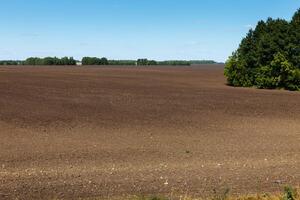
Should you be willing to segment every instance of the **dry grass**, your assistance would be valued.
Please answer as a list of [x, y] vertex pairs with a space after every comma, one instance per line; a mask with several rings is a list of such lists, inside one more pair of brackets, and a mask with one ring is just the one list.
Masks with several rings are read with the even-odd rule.
[[171, 198], [155, 196], [149, 197], [133, 197], [128, 199], [131, 200], [178, 200], [176, 199], [183, 200], [300, 200], [300, 189], [296, 189], [291, 187], [285, 187], [283, 193], [273, 194], [267, 194], [269, 193], [253, 195], [235, 196], [230, 196], [229, 194], [229, 190], [226, 190], [219, 194], [215, 193], [213, 197], [205, 199], [203, 198], [192, 198], [185, 196], [183, 196], [175, 198]]
[[100, 198], [94, 197], [96, 198], [81, 199], [84, 200], [136, 200], [300, 200], [300, 188], [296, 189], [291, 187], [285, 187], [282, 193], [272, 194], [265, 193], [265, 194], [248, 195], [232, 196], [230, 194], [229, 190], [224, 190], [223, 192], [219, 193], [214, 193], [216, 194], [209, 198], [191, 198], [187, 195], [176, 197], [151, 196], [137, 196], [114, 198]]

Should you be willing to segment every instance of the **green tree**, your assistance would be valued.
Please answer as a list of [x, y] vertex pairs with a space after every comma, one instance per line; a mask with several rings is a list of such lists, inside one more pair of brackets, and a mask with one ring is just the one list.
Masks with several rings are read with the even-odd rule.
[[289, 52], [288, 50], [289, 57], [291, 61], [296, 67], [300, 69], [300, 8], [294, 15], [292, 19], [290, 28], [289, 32], [290, 36], [290, 43], [288, 47]]
[[230, 57], [226, 63], [225, 72], [224, 72], [229, 84], [235, 86], [241, 86], [246, 87], [255, 86], [259, 88], [283, 88], [291, 90], [299, 90], [300, 86], [299, 81], [300, 59], [300, 9], [295, 14], [291, 22], [281, 19], [275, 19], [269, 18], [266, 22], [262, 21], [259, 21], [255, 29], [251, 29], [245, 38], [241, 42], [236, 52]]
[[139, 66], [143, 66], [148, 65], [148, 59], [138, 59], [137, 62], [138, 67]]
[[109, 63], [107, 58], [103, 57], [102, 59], [101, 57], [101, 65], [108, 65]]
[[82, 60], [82, 65], [108, 65], [109, 63], [107, 59], [103, 57], [104, 58], [99, 59], [101, 58], [93, 57], [83, 57]]

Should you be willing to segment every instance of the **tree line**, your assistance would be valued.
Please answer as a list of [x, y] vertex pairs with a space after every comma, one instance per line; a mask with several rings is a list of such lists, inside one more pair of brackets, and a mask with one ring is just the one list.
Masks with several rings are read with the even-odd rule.
[[294, 15], [291, 21], [287, 21], [283, 19], [274, 19], [270, 18], [265, 21], [259, 21], [255, 29], [251, 29], [245, 38], [240, 43], [239, 47], [227, 61], [225, 69], [225, 75], [230, 85], [235, 86], [265, 88], [271, 89], [280, 88], [291, 90], [300, 90], [300, 8]]
[[83, 57], [81, 61], [76, 60], [72, 57], [62, 57], [64, 58], [50, 57], [41, 58], [35, 57], [30, 57], [23, 61], [16, 61], [10, 60], [4, 61], [0, 61], [0, 65], [85, 65], [83, 66], [92, 65], [118, 65], [141, 66], [153, 66], [157, 65], [180, 66], [188, 66], [196, 64], [216, 64], [216, 62], [215, 61], [207, 60], [193, 60], [189, 61], [185, 60], [178, 60], [158, 61], [145, 59], [131, 60], [109, 60], [105, 57], [101, 58], [95, 57]]
[[76, 65], [77, 62], [76, 61], [73, 57], [62, 57], [64, 58], [51, 57], [39, 58], [35, 57], [31, 57], [27, 59], [21, 64], [26, 65]]
[[1, 62], [0, 60], [0, 65], [21, 65], [23, 61], [13, 60], [2, 60]]

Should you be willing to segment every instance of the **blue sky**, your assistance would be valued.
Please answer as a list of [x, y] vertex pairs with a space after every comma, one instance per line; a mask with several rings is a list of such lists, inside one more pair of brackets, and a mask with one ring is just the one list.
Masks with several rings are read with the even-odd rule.
[[0, 0], [0, 59], [22, 59], [32, 56], [73, 56], [78, 59], [84, 56], [90, 56], [107, 57], [111, 59], [129, 59], [146, 58], [159, 60], [178, 59], [212, 59], [218, 61], [225, 61], [230, 54], [237, 48], [240, 41], [246, 34], [250, 27], [254, 27], [258, 20], [269, 17], [290, 19], [295, 11], [300, 7], [300, 0], [163, 0]]

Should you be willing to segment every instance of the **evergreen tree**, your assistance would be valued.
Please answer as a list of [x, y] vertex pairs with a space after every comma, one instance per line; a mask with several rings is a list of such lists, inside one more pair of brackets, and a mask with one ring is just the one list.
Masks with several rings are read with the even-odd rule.
[[299, 90], [300, 86], [299, 82], [300, 58], [300, 9], [295, 14], [291, 22], [281, 19], [275, 19], [269, 18], [266, 22], [262, 21], [259, 21], [255, 29], [250, 31], [242, 41], [238, 49], [228, 60], [224, 72], [229, 84], [235, 86], [241, 86], [246, 87], [255, 86], [259, 88], [285, 88], [291, 90]]

